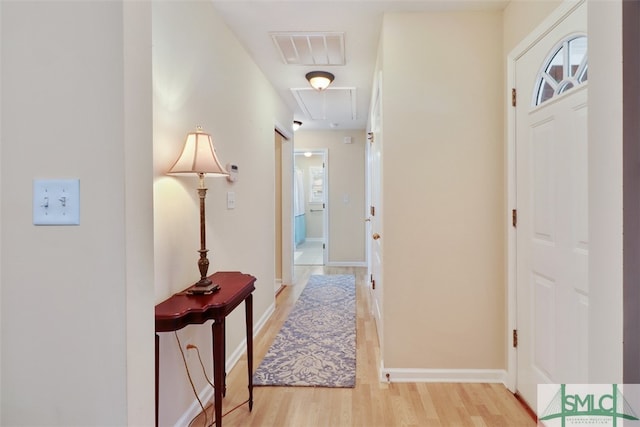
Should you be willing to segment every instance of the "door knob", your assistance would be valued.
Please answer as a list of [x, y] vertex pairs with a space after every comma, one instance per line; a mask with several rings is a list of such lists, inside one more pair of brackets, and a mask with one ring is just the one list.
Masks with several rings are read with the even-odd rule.
[[378, 233], [374, 233], [372, 236], [372, 237], [374, 240], [378, 240], [381, 236]]

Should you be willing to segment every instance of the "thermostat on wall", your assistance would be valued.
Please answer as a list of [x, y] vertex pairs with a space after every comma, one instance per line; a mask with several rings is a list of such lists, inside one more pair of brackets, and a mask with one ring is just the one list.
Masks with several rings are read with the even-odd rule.
[[227, 164], [226, 168], [229, 173], [230, 174], [226, 177], [229, 182], [233, 182], [237, 181], [238, 170], [238, 166], [234, 164]]

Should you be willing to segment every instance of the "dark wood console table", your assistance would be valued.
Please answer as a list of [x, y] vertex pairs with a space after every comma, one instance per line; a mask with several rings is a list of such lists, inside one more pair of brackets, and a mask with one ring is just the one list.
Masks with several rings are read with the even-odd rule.
[[185, 293], [189, 288], [172, 296], [155, 307], [155, 377], [156, 427], [158, 423], [159, 351], [159, 332], [167, 332], [176, 331], [190, 324], [201, 324], [212, 319], [214, 395], [215, 415], [216, 427], [222, 427], [222, 398], [226, 391], [225, 352], [225, 319], [241, 302], [245, 301], [246, 316], [247, 358], [249, 389], [249, 410], [252, 411], [253, 399], [253, 324], [252, 293], [255, 289], [256, 277], [238, 272], [217, 272], [209, 277], [212, 281], [220, 286], [219, 290], [211, 294], [199, 295], [192, 295]]

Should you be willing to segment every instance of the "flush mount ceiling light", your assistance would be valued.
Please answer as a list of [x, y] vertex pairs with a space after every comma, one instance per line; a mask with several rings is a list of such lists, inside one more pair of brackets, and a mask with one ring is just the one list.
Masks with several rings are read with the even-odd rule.
[[297, 120], [294, 120], [293, 123], [293, 131], [295, 131], [301, 127], [302, 126], [302, 122]]
[[332, 73], [327, 72], [323, 71], [313, 71], [306, 74], [306, 78], [314, 89], [318, 91], [323, 91], [331, 84], [335, 77]]

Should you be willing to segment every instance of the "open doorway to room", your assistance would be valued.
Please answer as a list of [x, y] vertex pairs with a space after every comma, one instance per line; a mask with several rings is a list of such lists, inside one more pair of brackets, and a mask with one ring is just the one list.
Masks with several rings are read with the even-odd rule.
[[321, 150], [316, 149], [312, 150], [296, 149], [294, 153], [293, 196], [294, 242], [294, 265], [326, 265], [328, 217], [326, 172], [327, 168], [327, 149]]

